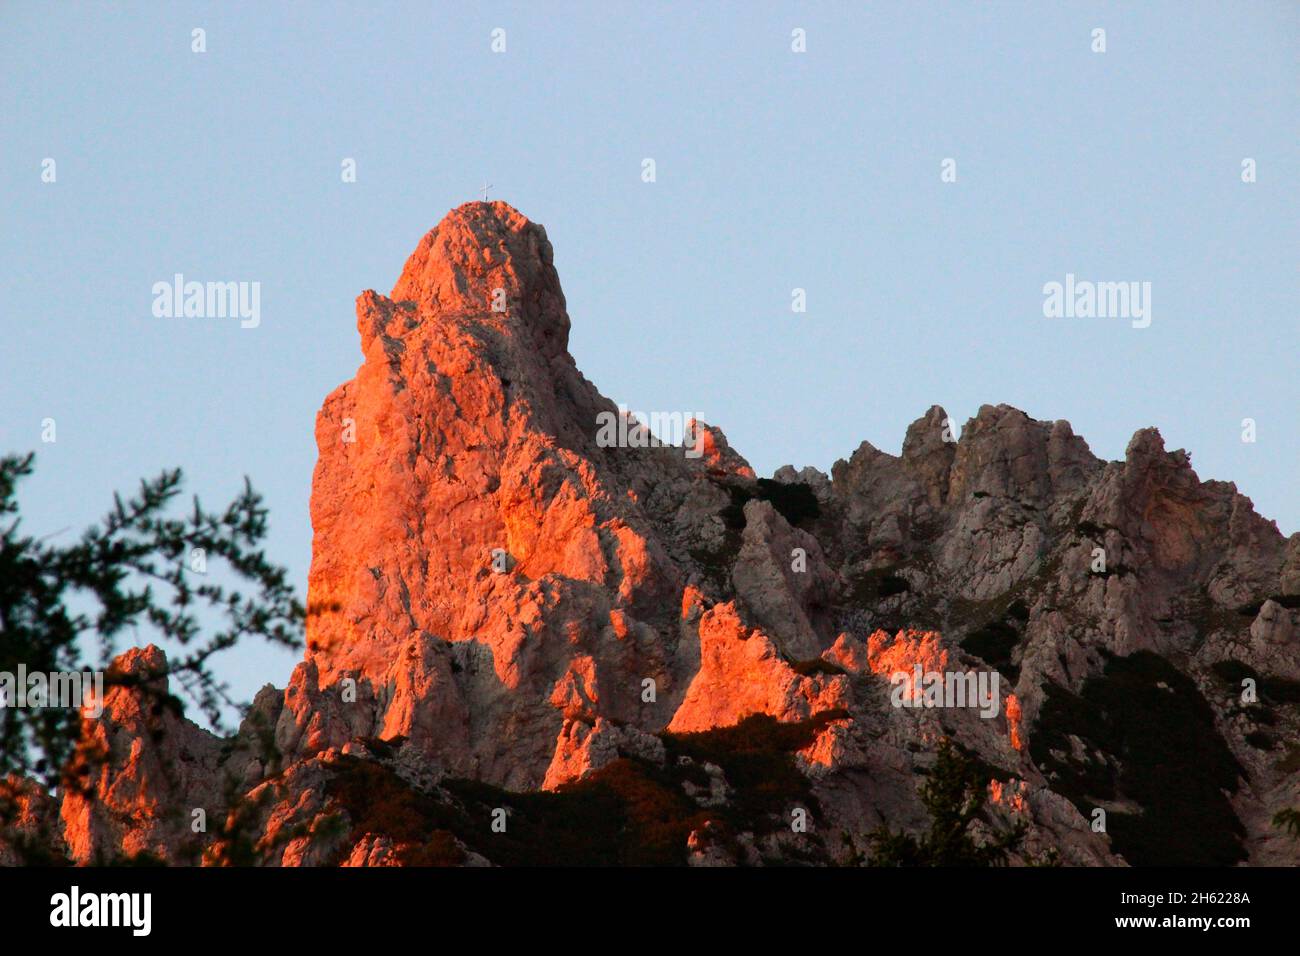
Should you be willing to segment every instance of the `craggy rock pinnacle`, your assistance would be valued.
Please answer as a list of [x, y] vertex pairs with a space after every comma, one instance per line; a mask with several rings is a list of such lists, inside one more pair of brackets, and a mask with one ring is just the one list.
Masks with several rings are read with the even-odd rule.
[[[985, 406], [960, 429], [936, 405], [909, 427], [897, 458], [865, 442], [829, 474], [787, 466], [761, 480], [715, 426], [692, 422], [686, 446], [663, 444], [632, 421], [624, 447], [605, 447], [598, 424], [620, 411], [578, 372], [567, 348], [570, 323], [546, 231], [501, 201], [456, 208], [418, 243], [389, 296], [366, 290], [355, 303], [363, 360], [354, 378], [327, 396], [317, 418], [307, 652], [282, 693], [264, 689], [239, 734], [224, 742], [156, 704], [143, 686], [114, 687], [99, 720], [86, 720], [84, 746], [103, 755], [61, 799], [57, 832], [40, 837], [81, 862], [145, 853], [166, 859], [277, 864], [497, 863], [484, 792], [507, 804], [543, 787], [581, 801], [592, 787], [667, 786], [660, 799], [683, 808], [678, 863], [862, 860], [877, 826], [918, 831], [928, 823], [917, 793], [940, 739], [950, 738], [989, 775], [987, 826], [1028, 825], [1015, 864], [1053, 857], [1066, 864], [1297, 863], [1297, 847], [1269, 825], [1274, 811], [1300, 803], [1293, 739], [1300, 719], [1300, 535], [1288, 541], [1228, 483], [1199, 481], [1184, 451], [1167, 451], [1154, 428], [1136, 433], [1122, 462], [1099, 461], [1065, 421], [1040, 422], [1009, 406]], [[921, 688], [891, 680], [917, 669], [983, 678], [984, 704], [927, 706]], [[757, 817], [738, 816], [736, 748], [771, 761], [773, 805]], [[126, 653], [117, 666], [156, 675], [166, 669], [160, 650]], [[35, 833], [47, 798], [11, 781]], [[812, 808], [810, 833], [789, 833], [789, 806]], [[215, 823], [204, 834], [189, 825], [196, 807]], [[373, 806], [404, 806], [401, 820], [385, 819]]]

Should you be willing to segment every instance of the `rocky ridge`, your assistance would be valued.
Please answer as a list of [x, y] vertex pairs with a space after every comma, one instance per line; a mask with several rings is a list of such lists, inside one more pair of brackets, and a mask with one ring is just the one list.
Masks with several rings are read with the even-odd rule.
[[[100, 719], [86, 722], [80, 786], [56, 801], [11, 782], [26, 804], [25, 832], [83, 863], [144, 854], [165, 860], [279, 865], [526, 862], [849, 863], [864, 860], [874, 828], [923, 830], [927, 817], [917, 794], [941, 739], [953, 740], [987, 775], [990, 800], [982, 828], [1027, 827], [1013, 862], [1294, 864], [1300, 849], [1269, 822], [1276, 810], [1300, 803], [1300, 632], [1300, 534], [1286, 538], [1229, 483], [1199, 480], [1185, 451], [1167, 451], [1156, 429], [1138, 431], [1121, 461], [1099, 461], [1065, 421], [1040, 422], [1009, 406], [984, 406], [960, 431], [937, 406], [909, 426], [899, 457], [863, 444], [829, 474], [787, 466], [761, 480], [716, 427], [698, 422], [687, 447], [663, 444], [633, 423], [634, 447], [604, 447], [597, 422], [620, 411], [580, 374], [568, 352], [569, 319], [545, 230], [502, 202], [464, 204], [422, 239], [388, 297], [367, 290], [355, 307], [364, 363], [326, 399], [317, 418], [307, 652], [283, 691], [265, 687], [235, 738], [218, 739], [133, 687], [114, 687]], [[995, 676], [996, 715], [968, 707], [899, 706], [891, 675], [921, 671]], [[124, 653], [116, 667], [166, 686], [163, 652], [153, 647]], [[214, 825], [195, 833], [198, 808]]]

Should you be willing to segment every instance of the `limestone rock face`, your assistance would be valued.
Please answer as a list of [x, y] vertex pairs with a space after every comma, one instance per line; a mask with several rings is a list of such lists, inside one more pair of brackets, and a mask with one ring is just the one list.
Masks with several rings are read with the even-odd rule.
[[732, 725], [751, 714], [767, 714], [783, 721], [804, 721], [816, 714], [845, 707], [850, 703], [848, 681], [845, 677], [820, 675], [802, 676], [781, 655], [776, 644], [762, 632], [745, 627], [732, 604], [718, 604], [700, 618], [698, 635], [702, 663], [668, 729], [679, 732], [697, 731]]
[[[313, 484], [314, 553], [308, 598], [323, 611], [310, 624], [308, 657], [295, 676], [279, 739], [302, 754], [365, 735], [410, 737], [457, 773], [517, 789], [541, 786], [558, 749], [573, 745], [564, 723], [574, 709], [658, 730], [671, 715], [640, 700], [641, 676], [668, 688], [684, 679], [691, 663], [679, 660], [673, 608], [686, 581], [668, 553], [675, 544], [662, 519], [639, 503], [642, 495], [699, 482], [726, 442], [708, 442], [713, 455], [691, 460], [680, 447], [602, 448], [597, 441], [601, 414], [617, 412], [577, 371], [566, 350], [569, 322], [545, 231], [502, 203], [474, 203], [455, 211], [421, 241], [389, 298], [368, 291], [357, 302], [364, 361], [355, 378], [328, 397], [316, 424], [320, 457]], [[355, 682], [359, 706], [341, 704], [346, 679]]]
[[[685, 445], [667, 445], [601, 395], [568, 355], [569, 318], [546, 232], [504, 202], [462, 205], [419, 242], [389, 296], [366, 290], [355, 303], [362, 358], [355, 377], [327, 396], [317, 418], [307, 652], [282, 691], [264, 689], [240, 733], [225, 742], [188, 723], [137, 685], [114, 687], [102, 718], [85, 724], [85, 745], [107, 759], [85, 763], [86, 788], [62, 795], [60, 838], [77, 861], [132, 854], [278, 865], [496, 862], [486, 816], [522, 790], [585, 794], [574, 786], [663, 787], [657, 806], [682, 806], [681, 863], [860, 859], [875, 827], [923, 831], [928, 819], [917, 794], [942, 739], [951, 738], [989, 770], [987, 826], [1027, 825], [1020, 864], [1053, 856], [1070, 865], [1153, 863], [1093, 826], [1095, 815], [1167, 811], [1140, 803], [1163, 788], [1129, 764], [1121, 741], [1143, 728], [1113, 725], [1108, 695], [1127, 693], [1157, 721], [1167, 712], [1222, 774], [1203, 796], [1229, 836], [1212, 861], [1297, 862], [1297, 848], [1271, 831], [1271, 813], [1300, 800], [1279, 759], [1300, 725], [1288, 682], [1299, 681], [1300, 534], [1287, 541], [1231, 484], [1199, 481], [1184, 451], [1168, 451], [1154, 428], [1136, 433], [1122, 462], [1099, 461], [1065, 421], [1041, 422], [1012, 407], [986, 405], [960, 429], [935, 405], [908, 428], [898, 457], [865, 443], [826, 473], [787, 466], [761, 480], [715, 425], [690, 422]], [[727, 818], [745, 774], [727, 759], [734, 746], [798, 770], [788, 801], [760, 819]], [[154, 647], [125, 654], [118, 667], [164, 688], [164, 656]], [[791, 805], [819, 807], [811, 843], [790, 834]], [[983, 708], [951, 702], [953, 680], [982, 678]], [[196, 807], [221, 825], [197, 837], [189, 823]], [[1239, 700], [1244, 676], [1265, 695], [1254, 710]], [[939, 676], [935, 697], [913, 684], [917, 674]], [[29, 822], [41, 817], [41, 795], [26, 792]], [[372, 808], [402, 808], [395, 822]]]
[[194, 811], [219, 816], [223, 802], [217, 770], [221, 740], [183, 718], [169, 702], [167, 694], [167, 660], [162, 651], [152, 645], [122, 653], [109, 673], [102, 714], [96, 719], [84, 718], [80, 751], [65, 774], [67, 782], [61, 808], [64, 836], [72, 859], [84, 864], [106, 862], [119, 857], [147, 856], [178, 863], [193, 832]]

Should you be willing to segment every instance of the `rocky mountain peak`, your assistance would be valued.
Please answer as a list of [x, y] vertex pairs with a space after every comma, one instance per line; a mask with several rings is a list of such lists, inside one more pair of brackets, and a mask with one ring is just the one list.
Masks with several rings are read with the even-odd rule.
[[[263, 690], [239, 736], [223, 743], [174, 714], [145, 708], [136, 689], [117, 687], [85, 737], [110, 758], [84, 794], [63, 796], [64, 839], [77, 859], [140, 850], [180, 859], [189, 806], [237, 816], [227, 792], [258, 802], [251, 817], [262, 862], [372, 864], [430, 858], [489, 863], [497, 852], [477, 798], [587, 783], [678, 810], [683, 831], [667, 851], [679, 863], [860, 859], [876, 826], [916, 828], [925, 815], [917, 793], [942, 738], [954, 739], [990, 776], [990, 826], [1025, 822], [1029, 838], [1015, 862], [1034, 862], [1050, 849], [1063, 863], [1296, 862], [1294, 844], [1273, 839], [1268, 814], [1299, 799], [1297, 782], [1277, 763], [1277, 741], [1299, 729], [1300, 535], [1288, 542], [1229, 484], [1199, 481], [1184, 452], [1168, 453], [1154, 428], [1137, 432], [1122, 462], [1099, 461], [1065, 421], [1039, 421], [1008, 405], [985, 405], [959, 432], [937, 405], [909, 427], [897, 458], [864, 443], [828, 477], [810, 467], [760, 479], [718, 427], [692, 422], [687, 447], [645, 441], [641, 427], [619, 427], [616, 442], [597, 438], [617, 408], [579, 373], [567, 351], [569, 319], [545, 230], [502, 201], [458, 206], [420, 241], [388, 298], [368, 290], [355, 306], [364, 359], [355, 376], [327, 396], [317, 418], [307, 652], [283, 691]], [[432, 800], [457, 827], [423, 844], [417, 827], [384, 827], [354, 795], [382, 778], [413, 808]], [[928, 705], [915, 685], [898, 701], [893, 678], [921, 669], [983, 680], [982, 706]], [[1130, 760], [1132, 740], [1175, 741], [1160, 760]], [[1243, 674], [1269, 690], [1264, 710], [1238, 705]], [[1202, 831], [1209, 820], [1224, 836], [1197, 850], [1168, 836]], [[817, 807], [812, 836], [791, 834], [791, 809]], [[130, 671], [164, 662], [153, 648], [123, 659]], [[1106, 835], [1090, 826], [1098, 806], [1121, 822]], [[1208, 784], [1185, 790], [1200, 765], [1215, 768]], [[642, 859], [640, 847], [617, 846], [618, 859]], [[353, 827], [326, 827], [342, 813]]]
[[567, 349], [569, 326], [563, 295], [553, 263], [553, 250], [543, 227], [530, 221], [506, 202], [469, 202], [450, 211], [421, 241], [408, 259], [389, 297], [396, 303], [412, 302], [421, 310], [432, 310], [446, 317], [473, 316], [481, 319], [494, 318], [506, 328], [525, 326], [548, 355], [555, 355]]

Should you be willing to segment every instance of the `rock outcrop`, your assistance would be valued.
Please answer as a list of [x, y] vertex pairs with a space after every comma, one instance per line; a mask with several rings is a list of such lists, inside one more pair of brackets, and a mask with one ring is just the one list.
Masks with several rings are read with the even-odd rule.
[[[668, 444], [631, 421], [610, 446], [601, 427], [624, 414], [580, 374], [567, 350], [570, 321], [545, 230], [502, 202], [462, 205], [419, 242], [389, 296], [367, 290], [355, 305], [363, 359], [355, 377], [328, 395], [317, 418], [307, 652], [283, 692], [263, 690], [239, 735], [223, 742], [164, 707], [166, 660], [156, 648], [127, 652], [117, 666], [148, 679], [112, 690], [102, 718], [85, 721], [83, 786], [62, 795], [58, 840], [81, 863], [129, 855], [273, 864], [507, 863], [518, 859], [492, 840], [501, 819], [518, 835], [546, 818], [535, 790], [580, 802], [598, 793], [656, 799], [678, 826], [669, 852], [697, 864], [865, 859], [875, 828], [925, 829], [918, 793], [941, 739], [953, 740], [988, 777], [987, 828], [1023, 823], [1027, 836], [1013, 863], [1052, 857], [1068, 864], [1296, 862], [1300, 851], [1269, 825], [1275, 810], [1298, 803], [1296, 727], [1300, 724], [1300, 534], [1288, 540], [1228, 483], [1199, 481], [1184, 451], [1167, 451], [1153, 428], [1135, 434], [1122, 462], [1099, 461], [1065, 421], [1039, 422], [1008, 406], [985, 406], [960, 430], [935, 406], [908, 428], [899, 457], [863, 444], [829, 474], [787, 466], [761, 480], [716, 427], [691, 421], [684, 444]], [[1223, 834], [1204, 854], [1170, 837], [1161, 787], [1179, 787], [1141, 737], [1167, 710], [1210, 781], [1187, 792]], [[767, 779], [764, 801], [743, 797], [760, 757]], [[956, 705], [950, 691], [969, 677], [987, 696]], [[936, 698], [911, 685], [918, 675], [938, 674]], [[46, 797], [26, 795], [29, 827]], [[195, 831], [196, 809], [217, 825]], [[614, 862], [643, 859], [640, 844]]]

